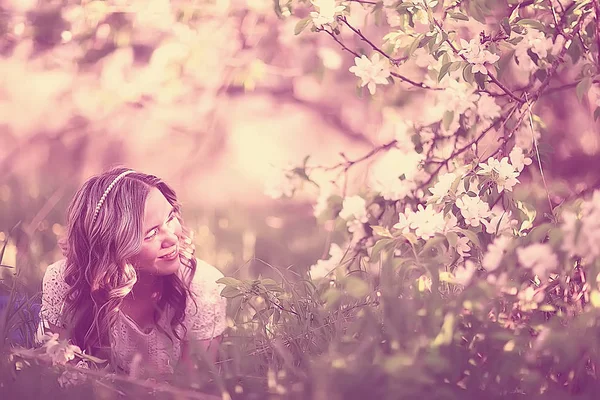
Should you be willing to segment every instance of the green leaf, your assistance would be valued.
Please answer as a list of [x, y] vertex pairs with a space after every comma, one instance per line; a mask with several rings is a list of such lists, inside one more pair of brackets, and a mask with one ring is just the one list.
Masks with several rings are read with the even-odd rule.
[[591, 292], [590, 297], [590, 303], [596, 308], [600, 308], [600, 292], [599, 292], [595, 290]]
[[80, 353], [76, 352], [75, 355], [76, 353], [81, 359], [88, 360], [95, 363], [100, 364], [107, 362], [107, 360], [101, 359], [97, 357], [83, 353]]
[[226, 286], [221, 292], [221, 296], [227, 298], [234, 298], [239, 296], [243, 294], [236, 288], [232, 286]]
[[387, 228], [377, 225], [370, 226], [372, 227], [373, 233], [379, 236], [390, 238], [392, 238], [393, 237], [389, 230]]
[[371, 251], [370, 256], [371, 261], [378, 261], [380, 257], [380, 254], [385, 248], [394, 243], [394, 239], [381, 239], [376, 242]]
[[569, 46], [567, 50], [567, 54], [571, 57], [573, 64], [576, 64], [579, 60], [582, 54], [582, 47], [578, 38], [574, 38], [570, 46]]
[[474, 74], [474, 77], [476, 82], [481, 90], [484, 90], [485, 88], [485, 84], [487, 76], [482, 74], [478, 72], [479, 73]]
[[474, 80], [474, 76], [472, 70], [472, 64], [466, 64], [465, 68], [463, 70], [463, 78], [467, 83], [472, 84], [473, 84]]
[[500, 25], [501, 28], [507, 36], [510, 36], [511, 32], [511, 28], [510, 24], [509, 19], [505, 17], [501, 20]]
[[407, 10], [414, 7], [414, 4], [413, 4], [409, 2], [405, 2], [407, 3], [402, 3], [398, 6], [396, 7], [396, 11], [401, 14], [406, 13], [409, 11]]
[[509, 22], [512, 23], [519, 17], [519, 5], [517, 5], [511, 13], [510, 17], [509, 18]]
[[449, 73], [449, 70], [450, 68], [453, 64], [453, 62], [449, 62], [447, 63], [442, 65], [439, 72], [437, 82], [438, 80], [438, 83], [443, 79], [445, 75]]
[[451, 12], [447, 14], [452, 18], [458, 20], [469, 21], [469, 17], [459, 12]]
[[517, 208], [524, 214], [525, 218], [522, 223], [519, 232], [521, 233], [525, 230], [529, 229], [533, 227], [533, 223], [536, 217], [537, 213], [534, 207], [525, 203], [521, 201], [516, 201]]
[[451, 247], [455, 248], [459, 238], [457, 234], [454, 232], [451, 231], [446, 233], [446, 237]]
[[311, 18], [310, 17], [306, 17], [297, 22], [294, 29], [294, 33], [295, 35], [299, 35], [308, 25], [311, 20]]
[[454, 111], [449, 110], [445, 112], [443, 116], [442, 123], [445, 129], [448, 130], [454, 118]]
[[469, 3], [469, 7], [470, 15], [479, 22], [485, 24], [486, 24], [486, 19], [485, 15], [481, 6], [474, 1], [470, 1]]
[[227, 286], [233, 286], [238, 287], [242, 283], [240, 280], [230, 277], [223, 277], [216, 281], [217, 283], [226, 285]]
[[347, 276], [344, 280], [344, 287], [346, 292], [350, 295], [355, 298], [360, 299], [366, 296], [370, 291], [369, 285], [363, 280], [357, 277], [350, 275], [352, 276]]
[[341, 299], [342, 294], [341, 293], [338, 289], [334, 287], [330, 287], [325, 291], [321, 297], [321, 300], [324, 301], [325, 305], [329, 310], [338, 306]]
[[535, 19], [522, 19], [517, 22], [518, 25], [533, 28], [542, 32], [546, 31], [545, 30], [545, 26], [542, 23]]
[[579, 101], [580, 103], [582, 100], [584, 95], [587, 94], [592, 84], [592, 78], [588, 76], [584, 78], [577, 84], [576, 89], [576, 94]]
[[456, 319], [454, 315], [450, 313], [445, 315], [443, 324], [439, 333], [433, 341], [431, 346], [435, 348], [438, 347], [451, 344], [453, 339], [454, 330]]
[[421, 42], [425, 35], [423, 34], [419, 34], [410, 46], [407, 52], [408, 56], [410, 57], [419, 46]]
[[530, 238], [531, 242], [540, 242], [544, 241], [550, 230], [554, 225], [551, 223], [544, 223], [532, 229], [526, 237]]
[[476, 233], [468, 229], [457, 228], [456, 231], [457, 231], [465, 236], [474, 244], [480, 249], [482, 248], [480, 241]]

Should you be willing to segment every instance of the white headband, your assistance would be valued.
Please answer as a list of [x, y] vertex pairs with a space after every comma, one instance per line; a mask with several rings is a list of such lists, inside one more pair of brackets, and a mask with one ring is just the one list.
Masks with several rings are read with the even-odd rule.
[[103, 194], [96, 206], [93, 217], [92, 224], [93, 225], [106, 198], [109, 193], [118, 181], [120, 180], [127, 175], [136, 172], [132, 170], [127, 170], [116, 177], [106, 189]]

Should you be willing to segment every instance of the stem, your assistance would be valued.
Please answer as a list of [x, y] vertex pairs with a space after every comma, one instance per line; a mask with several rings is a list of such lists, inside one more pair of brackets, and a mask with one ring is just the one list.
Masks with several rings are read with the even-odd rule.
[[393, 65], [398, 66], [402, 59], [395, 59], [391, 57], [386, 53], [378, 47], [362, 34], [361, 30], [352, 26], [343, 15], [337, 18], [341, 21], [350, 29], [361, 38], [361, 40], [365, 42], [375, 51], [379, 53], [389, 60]]
[[596, 33], [597, 51], [598, 63], [600, 66], [600, 0], [593, 0], [594, 9], [595, 13], [596, 25]]

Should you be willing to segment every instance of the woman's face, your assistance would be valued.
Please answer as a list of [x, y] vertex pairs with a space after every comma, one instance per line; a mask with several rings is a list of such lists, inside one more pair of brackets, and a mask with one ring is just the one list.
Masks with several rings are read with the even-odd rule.
[[164, 196], [157, 188], [152, 188], [148, 195], [145, 206], [142, 237], [142, 247], [140, 253], [131, 260], [132, 263], [138, 272], [161, 276], [173, 274], [178, 271], [180, 266], [179, 249], [179, 239], [182, 234], [182, 229], [173, 207]]

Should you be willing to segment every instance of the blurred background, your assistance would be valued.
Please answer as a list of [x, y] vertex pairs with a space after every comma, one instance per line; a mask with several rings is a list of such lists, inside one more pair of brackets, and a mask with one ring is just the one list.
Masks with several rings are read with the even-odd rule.
[[[4, 241], [12, 230], [2, 264], [16, 268], [32, 294], [40, 290], [40, 279], [47, 265], [62, 258], [56, 242], [64, 233], [66, 209], [75, 191], [87, 177], [118, 164], [159, 176], [175, 188], [183, 205], [186, 224], [196, 232], [197, 255], [228, 274], [270, 275], [268, 265], [301, 273], [327, 252], [331, 229], [318, 223], [312, 210], [318, 194], [312, 187], [290, 200], [276, 200], [265, 194], [265, 187], [277, 185], [278, 168], [300, 163], [309, 154], [311, 165], [333, 165], [343, 160], [339, 153], [356, 158], [392, 136], [398, 121], [424, 119], [438, 113], [424, 93], [398, 83], [371, 96], [356, 89], [358, 80], [347, 70], [355, 61], [328, 36], [307, 30], [297, 37], [294, 32], [297, 21], [308, 14], [310, 4], [294, 4], [281, 0], [109, 0], [105, 1], [45, 0], [1, 0], [0, 5], [0, 240]], [[585, 188], [599, 186], [600, 144], [597, 125], [591, 117], [600, 91], [595, 85], [580, 104], [575, 96], [574, 77], [565, 73], [556, 80], [567, 87], [551, 91], [537, 106], [536, 113], [542, 117], [541, 153], [555, 205]], [[378, 44], [390, 29], [384, 12], [370, 16], [363, 4], [352, 2], [350, 21]], [[368, 165], [354, 169], [348, 179], [351, 190], [360, 191]], [[423, 78], [427, 67], [409, 62], [402, 68], [410, 77]], [[460, 26], [467, 36], [474, 35], [487, 27], [475, 21]], [[348, 32], [343, 32], [344, 41], [358, 49], [366, 48]], [[322, 183], [336, 176], [335, 171], [323, 171], [315, 176]], [[516, 70], [502, 78], [517, 85], [520, 78]], [[508, 4], [494, 9], [500, 18], [510, 12]], [[528, 196], [544, 198], [544, 194], [527, 187]], [[4, 278], [11, 277], [15, 269], [0, 268]]]

